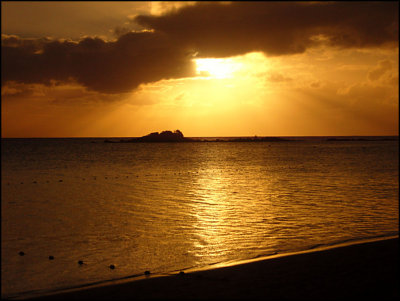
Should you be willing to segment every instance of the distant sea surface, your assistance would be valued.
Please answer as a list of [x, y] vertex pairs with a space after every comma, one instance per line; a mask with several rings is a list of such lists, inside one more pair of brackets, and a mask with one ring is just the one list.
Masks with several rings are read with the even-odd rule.
[[1, 285], [3, 298], [23, 298], [60, 290], [143, 275], [144, 271], [155, 273], [167, 273], [271, 255], [311, 249], [321, 245], [335, 245], [343, 242], [399, 235], [398, 200], [399, 195], [398, 166], [399, 145], [397, 137], [372, 137], [363, 141], [328, 141], [327, 137], [291, 138], [286, 142], [219, 142], [185, 143], [105, 143], [103, 138], [59, 139], [2, 139], [1, 246]]

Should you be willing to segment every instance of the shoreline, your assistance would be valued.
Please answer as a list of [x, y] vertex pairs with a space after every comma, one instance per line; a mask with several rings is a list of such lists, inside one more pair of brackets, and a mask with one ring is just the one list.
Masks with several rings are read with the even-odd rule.
[[99, 285], [53, 293], [38, 297], [24, 298], [26, 300], [106, 300], [145, 299], [149, 300], [162, 299], [261, 299], [265, 300], [288, 299], [300, 300], [305, 299], [343, 299], [347, 298], [365, 300], [393, 300], [400, 297], [398, 256], [399, 238], [378, 238], [371, 241], [353, 242], [336, 245], [319, 247], [309, 250], [286, 254], [280, 254], [227, 264], [220, 266], [216, 265], [200, 269], [186, 270], [184, 274], [153, 275], [137, 277]]

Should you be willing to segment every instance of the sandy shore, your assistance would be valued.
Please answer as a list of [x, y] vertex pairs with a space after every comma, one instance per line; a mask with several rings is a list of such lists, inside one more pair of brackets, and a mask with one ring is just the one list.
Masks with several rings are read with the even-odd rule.
[[53, 295], [40, 298], [42, 300], [136, 300], [150, 299], [154, 300], [179, 299], [183, 300], [194, 299], [201, 300], [205, 299], [282, 300], [392, 300], [400, 298], [399, 263], [398, 256], [399, 242], [397, 238], [375, 242], [371, 242], [302, 254], [293, 255], [227, 267], [164, 277], [151, 277], [147, 279], [80, 290], [72, 292]]

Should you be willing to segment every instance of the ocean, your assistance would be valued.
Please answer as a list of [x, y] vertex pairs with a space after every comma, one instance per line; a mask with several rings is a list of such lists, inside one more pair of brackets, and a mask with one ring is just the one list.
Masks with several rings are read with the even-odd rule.
[[1, 298], [18, 299], [89, 285], [139, 277], [146, 271], [156, 274], [170, 274], [184, 270], [211, 267], [215, 265], [310, 249], [352, 241], [397, 236], [399, 224], [398, 136], [389, 138], [373, 137], [366, 139], [339, 139], [331, 141], [324, 137], [293, 137], [281, 142], [124, 143], [104, 143], [105, 138], [2, 139], [1, 246]]

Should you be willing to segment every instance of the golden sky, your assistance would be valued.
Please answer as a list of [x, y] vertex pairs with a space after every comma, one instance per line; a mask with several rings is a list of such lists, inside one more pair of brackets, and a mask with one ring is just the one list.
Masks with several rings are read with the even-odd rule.
[[128, 137], [145, 135], [151, 132], [180, 129], [187, 137], [247, 136], [398, 135], [398, 2], [392, 2], [117, 2], [42, 2], [2, 1], [2, 137]]

